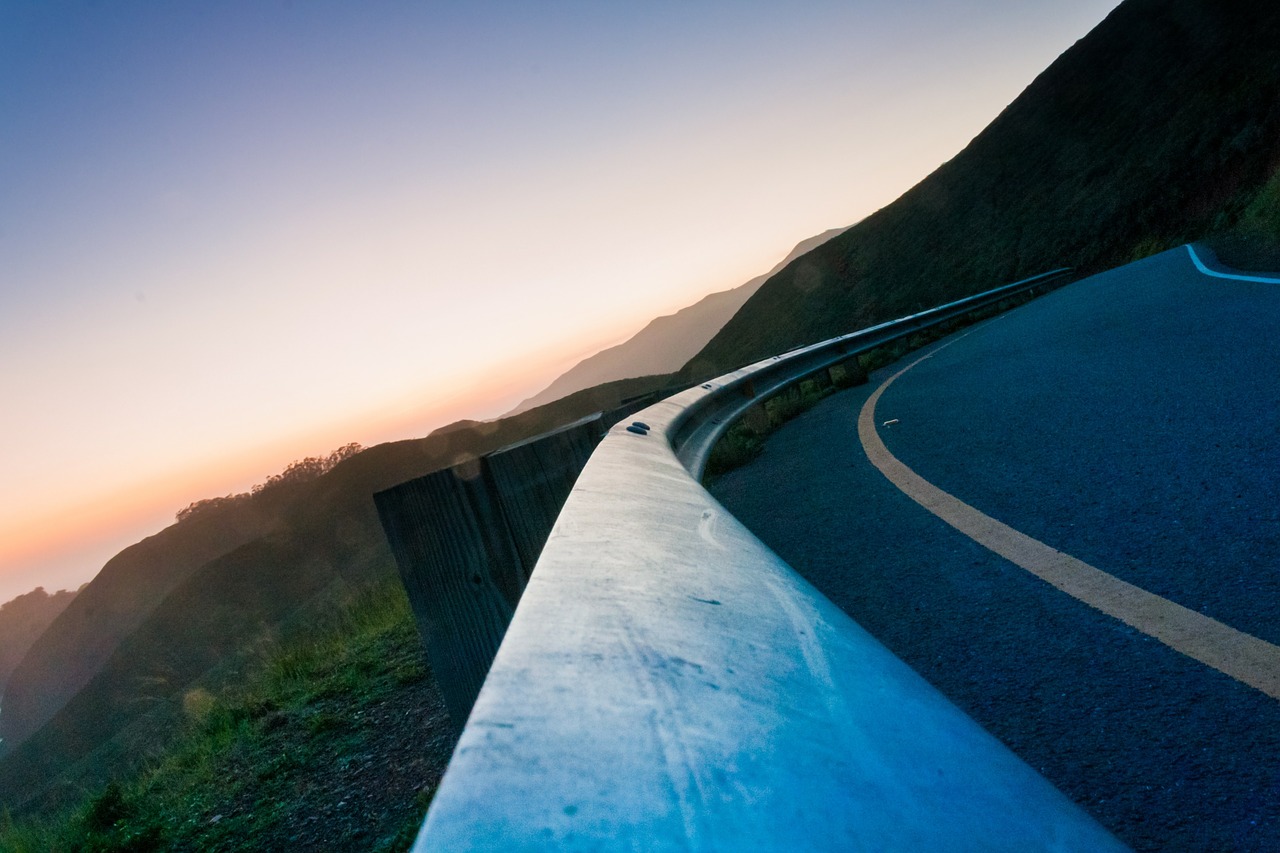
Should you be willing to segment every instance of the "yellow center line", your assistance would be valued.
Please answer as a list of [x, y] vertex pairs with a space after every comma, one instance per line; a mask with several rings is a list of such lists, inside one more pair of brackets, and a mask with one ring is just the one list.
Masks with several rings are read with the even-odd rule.
[[1262, 692], [1280, 700], [1280, 647], [1245, 633], [1122, 580], [1028, 536], [987, 515], [923, 479], [890, 453], [875, 428], [875, 408], [884, 391], [899, 377], [930, 356], [933, 352], [911, 363], [883, 383], [866, 401], [858, 417], [858, 434], [871, 463], [908, 496], [969, 538], [1082, 602], [1154, 638], [1173, 649]]

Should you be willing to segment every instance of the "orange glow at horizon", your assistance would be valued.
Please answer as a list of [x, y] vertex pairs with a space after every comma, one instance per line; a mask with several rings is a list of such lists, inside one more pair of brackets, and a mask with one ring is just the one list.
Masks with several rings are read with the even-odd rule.
[[[486, 372], [467, 372], [441, 387], [417, 392], [389, 404], [381, 410], [296, 433], [250, 449], [200, 463], [158, 479], [123, 483], [104, 491], [90, 492], [77, 502], [54, 509], [35, 507], [0, 524], [0, 577], [62, 554], [72, 554], [114, 538], [113, 532], [149, 527], [152, 534], [172, 522], [177, 511], [195, 501], [244, 491], [304, 456], [322, 454], [356, 440], [368, 447], [387, 441], [425, 437], [432, 430], [462, 419], [486, 420], [506, 412], [578, 361], [631, 336], [635, 323], [605, 334], [588, 336], [585, 341], [567, 342], [521, 357], [515, 354], [497, 362]], [[86, 581], [103, 566], [84, 566]]]
[[81, 4], [75, 15], [39, 2], [0, 12], [6, 156], [0, 164], [0, 379], [0, 603], [48, 578], [87, 579], [119, 548], [162, 528], [192, 501], [248, 490], [294, 461], [345, 446], [419, 437], [454, 420], [492, 420], [538, 392], [583, 357], [628, 337], [650, 320], [766, 272], [797, 242], [880, 209], [957, 152], [1058, 55], [1119, 2], [992, 3], [929, 5], [929, 14], [898, 4], [595, 4], [587, 14], [573, 4], [393, 4], [374, 13], [340, 4], [141, 5]]

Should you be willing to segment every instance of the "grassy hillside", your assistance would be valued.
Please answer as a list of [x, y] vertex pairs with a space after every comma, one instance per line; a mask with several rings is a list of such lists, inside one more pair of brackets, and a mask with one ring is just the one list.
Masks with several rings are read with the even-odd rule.
[[[364, 450], [315, 479], [289, 484], [287, 497], [274, 497], [274, 525], [267, 534], [255, 536], [196, 567], [136, 619], [136, 627], [117, 641], [86, 682], [48, 721], [0, 760], [0, 804], [12, 809], [49, 808], [74, 797], [82, 787], [100, 784], [162, 749], [181, 717], [182, 697], [194, 683], [231, 684], [262, 644], [284, 641], [311, 622], [314, 612], [363, 589], [396, 579], [394, 564], [371, 497], [374, 492], [564, 424], [665, 384], [665, 377], [645, 377], [593, 388], [550, 405], [492, 423], [465, 422], [441, 429], [427, 438], [391, 443]], [[250, 495], [188, 518], [159, 534], [177, 547], [187, 530], [203, 531], [202, 523], [260, 498]], [[44, 677], [25, 682], [57, 684], [58, 671], [34, 649], [21, 666]], [[88, 630], [77, 624], [67, 627], [63, 615], [41, 641], [56, 648]], [[93, 581], [81, 595], [90, 598], [95, 585], [105, 581], [147, 601], [119, 572]], [[132, 580], [142, 585], [164, 571], [164, 565], [143, 564]]]
[[[1264, 244], [1280, 236], [1277, 173], [1280, 163], [1280, 5], [1264, 0], [1128, 0], [1042, 74], [962, 152], [892, 204], [792, 264], [770, 279], [686, 368], [689, 377], [713, 374], [772, 354], [1062, 265], [1095, 272], [1194, 239], [1215, 235], [1219, 242]], [[1223, 259], [1249, 267], [1238, 258], [1227, 250]]]
[[405, 595], [395, 582], [371, 589], [315, 616], [310, 627], [288, 643], [260, 648], [234, 686], [196, 685], [183, 693], [178, 735], [143, 771], [125, 775], [75, 798], [68, 807], [49, 816], [0, 819], [0, 850], [16, 853], [284, 850], [405, 850], [412, 840], [453, 745], [446, 714], [429, 675]]
[[130, 547], [111, 559], [97, 576], [33, 643], [8, 680], [0, 728], [5, 753], [34, 732], [95, 676], [123, 639], [137, 629], [165, 596], [206, 563], [259, 536], [272, 527], [275, 507], [259, 501], [198, 518], [185, 525], [171, 527]]

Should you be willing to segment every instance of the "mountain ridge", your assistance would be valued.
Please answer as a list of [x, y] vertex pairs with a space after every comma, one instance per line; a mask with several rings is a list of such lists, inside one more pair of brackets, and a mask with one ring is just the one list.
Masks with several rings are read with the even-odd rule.
[[178, 524], [131, 545], [112, 558], [33, 642], [7, 680], [4, 709], [0, 716], [0, 757], [6, 754], [43, 725], [92, 678], [124, 639], [139, 627], [164, 597], [204, 564], [263, 533], [272, 523], [257, 503], [251, 506], [239, 506], [190, 520], [178, 535]]
[[698, 301], [673, 313], [655, 318], [625, 342], [605, 349], [583, 360], [555, 380], [545, 389], [525, 400], [506, 415], [516, 414], [604, 382], [641, 376], [676, 372], [704, 346], [761, 285], [793, 260], [847, 230], [850, 226], [830, 229], [800, 242], [770, 271], [734, 288], [709, 294]]
[[[311, 613], [375, 585], [397, 580], [396, 568], [372, 499], [375, 492], [618, 405], [628, 399], [667, 387], [668, 376], [634, 378], [592, 388], [512, 417], [492, 422], [461, 421], [436, 430], [426, 437], [385, 443], [361, 450], [319, 476], [226, 502], [188, 517], [117, 555], [52, 624], [18, 667], [28, 674], [21, 683], [12, 682], [0, 723], [6, 722], [11, 702], [24, 713], [7, 721], [19, 733], [0, 759], [0, 813], [54, 807], [157, 754], [183, 723], [187, 691], [237, 677], [244, 657], [306, 628]], [[226, 524], [233, 513], [245, 514], [250, 521], [199, 564], [173, 569], [171, 555], [198, 552], [211, 525]], [[74, 691], [58, 684], [61, 665], [75, 667], [81, 683]], [[86, 636], [96, 644], [79, 659], [67, 649]], [[153, 582], [164, 584], [160, 592], [147, 586]], [[132, 610], [119, 605], [133, 599]]]
[[690, 381], [776, 353], [1063, 265], [1091, 273], [1193, 240], [1244, 229], [1274, 241], [1280, 233], [1280, 97], [1280, 7], [1255, 0], [1127, 0], [1046, 69], [963, 150], [886, 207], [791, 264], [767, 281], [681, 372]]
[[9, 677], [31, 646], [76, 596], [77, 591], [61, 590], [51, 594], [42, 587], [38, 587], [32, 591], [14, 598], [0, 606], [0, 697], [2, 697]]

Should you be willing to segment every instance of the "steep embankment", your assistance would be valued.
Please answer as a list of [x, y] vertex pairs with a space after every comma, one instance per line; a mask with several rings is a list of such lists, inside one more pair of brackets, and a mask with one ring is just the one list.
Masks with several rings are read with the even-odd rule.
[[635, 335], [623, 343], [601, 351], [577, 364], [542, 391], [521, 403], [509, 414], [515, 414], [600, 384], [632, 377], [674, 373], [703, 348], [712, 337], [769, 278], [795, 259], [844, 232], [848, 228], [835, 228], [801, 241], [774, 269], [735, 288], [710, 294], [691, 306], [653, 320]]
[[1268, 183], [1280, 165], [1280, 5], [1266, 0], [1128, 0], [1048, 68], [963, 151], [891, 205], [796, 261], [769, 280], [685, 369], [690, 378], [711, 374], [778, 352], [1058, 266], [1095, 271], [1187, 241], [1238, 228], [1280, 238], [1280, 186]]
[[[133, 623], [101, 660], [82, 661], [67, 653], [63, 658], [91, 675], [40, 727], [0, 761], [0, 806], [18, 809], [36, 803], [55, 804], [122, 772], [160, 749], [182, 722], [182, 696], [197, 683], [214, 687], [235, 679], [242, 664], [260, 646], [304, 629], [314, 613], [360, 589], [394, 578], [394, 564], [372, 500], [372, 493], [618, 404], [629, 397], [663, 387], [665, 377], [643, 377], [589, 389], [552, 404], [492, 423], [464, 422], [440, 429], [426, 438], [379, 445], [344, 460], [320, 477], [233, 501], [175, 524], [157, 536], [168, 545], [163, 551], [128, 548], [133, 567], [129, 574], [105, 571], [82, 592], [82, 598], [103, 583], [110, 592], [88, 597], [118, 603], [103, 624], [93, 624], [99, 611], [79, 610], [92, 627], [81, 629], [80, 636], [112, 637], [121, 624]], [[261, 498], [270, 496], [274, 521], [269, 533], [253, 536], [254, 526], [225, 531], [226, 541], [236, 543], [188, 571], [174, 584], [163, 561], [186, 546], [192, 554], [211, 532], [202, 524], [232, 511], [248, 512]], [[132, 586], [154, 576], [168, 583], [160, 599]], [[132, 611], [118, 604], [131, 598], [137, 603]], [[23, 697], [29, 705], [41, 701], [38, 695]], [[74, 636], [64, 628], [57, 637]], [[141, 559], [150, 552], [156, 563]]]

